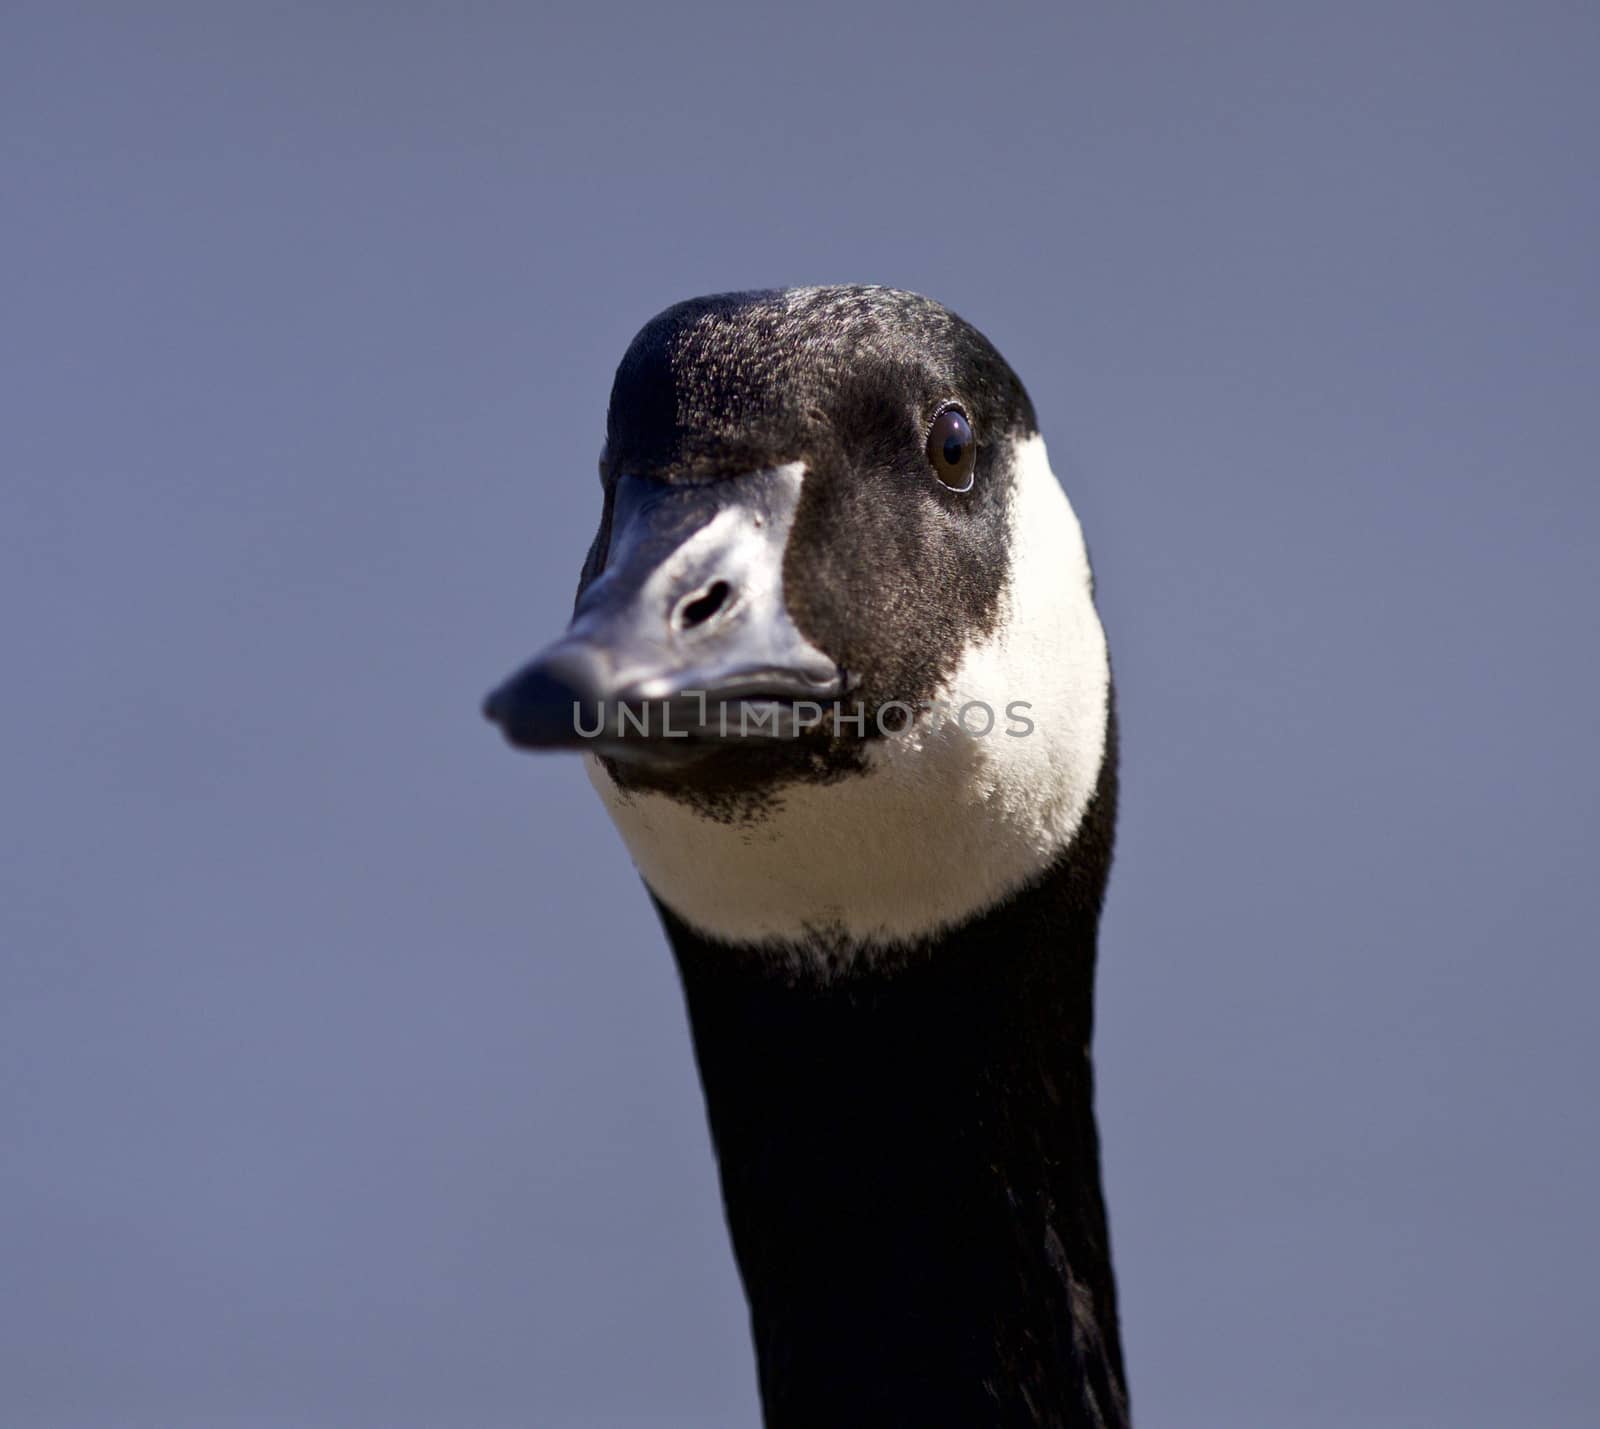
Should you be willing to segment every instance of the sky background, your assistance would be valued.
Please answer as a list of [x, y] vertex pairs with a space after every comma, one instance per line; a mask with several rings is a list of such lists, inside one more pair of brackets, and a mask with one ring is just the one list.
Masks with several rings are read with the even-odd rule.
[[756, 1423], [754, 1373], [674, 971], [647, 901], [575, 760], [515, 758], [477, 715], [482, 693], [561, 627], [600, 506], [595, 467], [612, 369], [636, 328], [667, 303], [708, 290], [873, 280], [930, 293], [979, 325], [1021, 373], [1091, 542], [1120, 691], [1125, 775], [1119, 850], [1101, 942], [1099, 1100], [1133, 1399], [1142, 1429], [1586, 1426], [1600, 1422], [1597, 944], [1600, 351], [1600, 9], [1584, 4], [843, 5], [5, 4], [0, 32], [0, 1416], [5, 1429], [727, 1429]]

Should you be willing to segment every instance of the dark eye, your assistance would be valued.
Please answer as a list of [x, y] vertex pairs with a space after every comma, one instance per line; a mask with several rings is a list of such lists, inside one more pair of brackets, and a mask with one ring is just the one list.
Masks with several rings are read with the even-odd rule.
[[943, 485], [958, 493], [970, 490], [973, 484], [976, 444], [969, 422], [958, 407], [945, 407], [936, 417], [928, 434], [926, 454], [933, 471]]

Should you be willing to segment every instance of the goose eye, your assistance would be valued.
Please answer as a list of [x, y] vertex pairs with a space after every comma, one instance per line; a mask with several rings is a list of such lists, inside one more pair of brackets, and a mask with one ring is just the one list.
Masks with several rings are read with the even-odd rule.
[[929, 432], [926, 450], [928, 460], [939, 481], [954, 492], [964, 492], [971, 489], [976, 455], [976, 442], [968, 420], [958, 407], [946, 407], [936, 417]]

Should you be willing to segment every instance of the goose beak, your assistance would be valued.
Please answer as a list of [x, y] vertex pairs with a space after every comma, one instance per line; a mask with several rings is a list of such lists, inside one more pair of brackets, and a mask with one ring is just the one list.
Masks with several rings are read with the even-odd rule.
[[800, 633], [784, 606], [781, 565], [804, 473], [798, 463], [709, 484], [683, 487], [626, 475], [615, 484], [610, 548], [601, 572], [581, 593], [568, 631], [489, 695], [483, 711], [514, 747], [531, 750], [580, 749], [622, 758], [703, 753], [724, 740], [792, 736], [807, 728], [798, 707], [831, 703], [849, 686], [842, 669]]

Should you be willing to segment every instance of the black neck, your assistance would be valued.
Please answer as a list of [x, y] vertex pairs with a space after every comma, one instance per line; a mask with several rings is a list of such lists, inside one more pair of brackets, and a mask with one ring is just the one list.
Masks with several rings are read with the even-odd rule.
[[749, 1299], [768, 1429], [859, 1429], [1127, 1425], [1126, 1396], [1100, 1175], [1089, 1048], [1097, 922], [1109, 859], [1115, 788], [1113, 755], [1075, 846], [1043, 881], [1001, 908], [896, 962], [865, 960], [833, 978], [801, 974], [759, 954], [707, 943], [663, 908], [683, 979], [735, 1251]]

